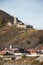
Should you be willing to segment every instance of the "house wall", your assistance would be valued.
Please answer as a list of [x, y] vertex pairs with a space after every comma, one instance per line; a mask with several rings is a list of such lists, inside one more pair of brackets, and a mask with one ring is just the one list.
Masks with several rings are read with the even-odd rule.
[[7, 26], [12, 26], [11, 22], [9, 22], [8, 21]]
[[22, 25], [18, 24], [17, 25], [18, 28], [22, 28], [26, 29], [26, 25]]

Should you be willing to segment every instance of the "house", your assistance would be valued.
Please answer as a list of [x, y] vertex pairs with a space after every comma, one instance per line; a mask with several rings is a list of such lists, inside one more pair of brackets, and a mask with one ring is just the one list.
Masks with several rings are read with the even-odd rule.
[[11, 22], [7, 22], [7, 26], [12, 26]]
[[0, 55], [3, 55], [7, 53], [3, 50], [4, 51], [0, 51]]
[[15, 25], [19, 28], [23, 28], [26, 29], [26, 25], [16, 17], [14, 17], [14, 21], [13, 25]]
[[28, 48], [26, 48], [27, 53], [30, 54], [30, 49]]
[[19, 18], [14, 17], [14, 21], [9, 21], [7, 22], [7, 26], [13, 26], [17, 24], [17, 19]]
[[26, 25], [22, 24], [19, 24], [18, 22], [17, 26], [18, 28], [22, 28], [26, 29]]
[[14, 17], [14, 19], [13, 23], [9, 21], [7, 22], [7, 26], [15, 26], [19, 28], [23, 28], [26, 29], [26, 25], [16, 17]]
[[33, 30], [33, 26], [31, 25], [26, 25], [26, 28], [31, 30], [32, 28]]

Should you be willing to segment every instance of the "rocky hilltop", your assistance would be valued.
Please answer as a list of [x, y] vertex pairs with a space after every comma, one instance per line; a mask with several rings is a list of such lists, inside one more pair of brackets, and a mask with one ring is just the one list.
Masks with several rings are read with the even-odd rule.
[[5, 12], [1, 10], [0, 11], [0, 26], [5, 25], [9, 20], [12, 24], [13, 23], [14, 17]]
[[[38, 30], [26, 28], [26, 29], [14, 27], [15, 26], [7, 26], [5, 25], [7, 21], [8, 23], [9, 19], [12, 23], [13, 21], [13, 16], [11, 16], [8, 14], [0, 10], [0, 47], [9, 47], [9, 45], [15, 46], [18, 47], [33, 48], [38, 49], [43, 49], [43, 30]], [[3, 25], [4, 25], [4, 26], [3, 27]]]

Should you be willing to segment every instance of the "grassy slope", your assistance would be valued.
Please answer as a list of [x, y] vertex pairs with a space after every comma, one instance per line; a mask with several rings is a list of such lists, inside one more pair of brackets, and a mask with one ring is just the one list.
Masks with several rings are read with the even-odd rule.
[[[9, 46], [11, 43], [14, 47], [15, 44], [15, 46], [26, 47], [31, 48], [35, 48], [42, 49], [43, 47], [42, 48], [43, 44], [43, 31], [39, 30], [41, 31], [37, 30], [27, 30], [19, 29], [12, 27], [4, 27], [0, 29], [0, 33], [1, 31], [0, 36], [0, 46]], [[3, 32], [4, 29], [5, 32]], [[23, 32], [24, 31], [26, 32]], [[39, 48], [39, 47], [40, 47], [41, 48]]]

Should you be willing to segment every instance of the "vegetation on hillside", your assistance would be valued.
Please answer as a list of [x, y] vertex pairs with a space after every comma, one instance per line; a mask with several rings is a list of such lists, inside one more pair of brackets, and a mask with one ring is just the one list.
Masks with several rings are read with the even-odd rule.
[[[15, 26], [8, 27], [5, 25], [9, 20], [12, 24], [13, 22], [13, 16], [11, 16], [5, 12], [1, 10], [0, 11], [0, 47], [3, 46], [9, 46], [10, 44], [14, 46], [25, 47], [26, 48], [30, 48], [43, 49], [43, 30], [40, 30], [30, 29], [26, 28], [28, 29], [23, 29], [15, 27]], [[27, 27], [32, 27], [34, 26], [27, 25]], [[4, 25], [4, 26], [3, 27], [3, 25]]]

